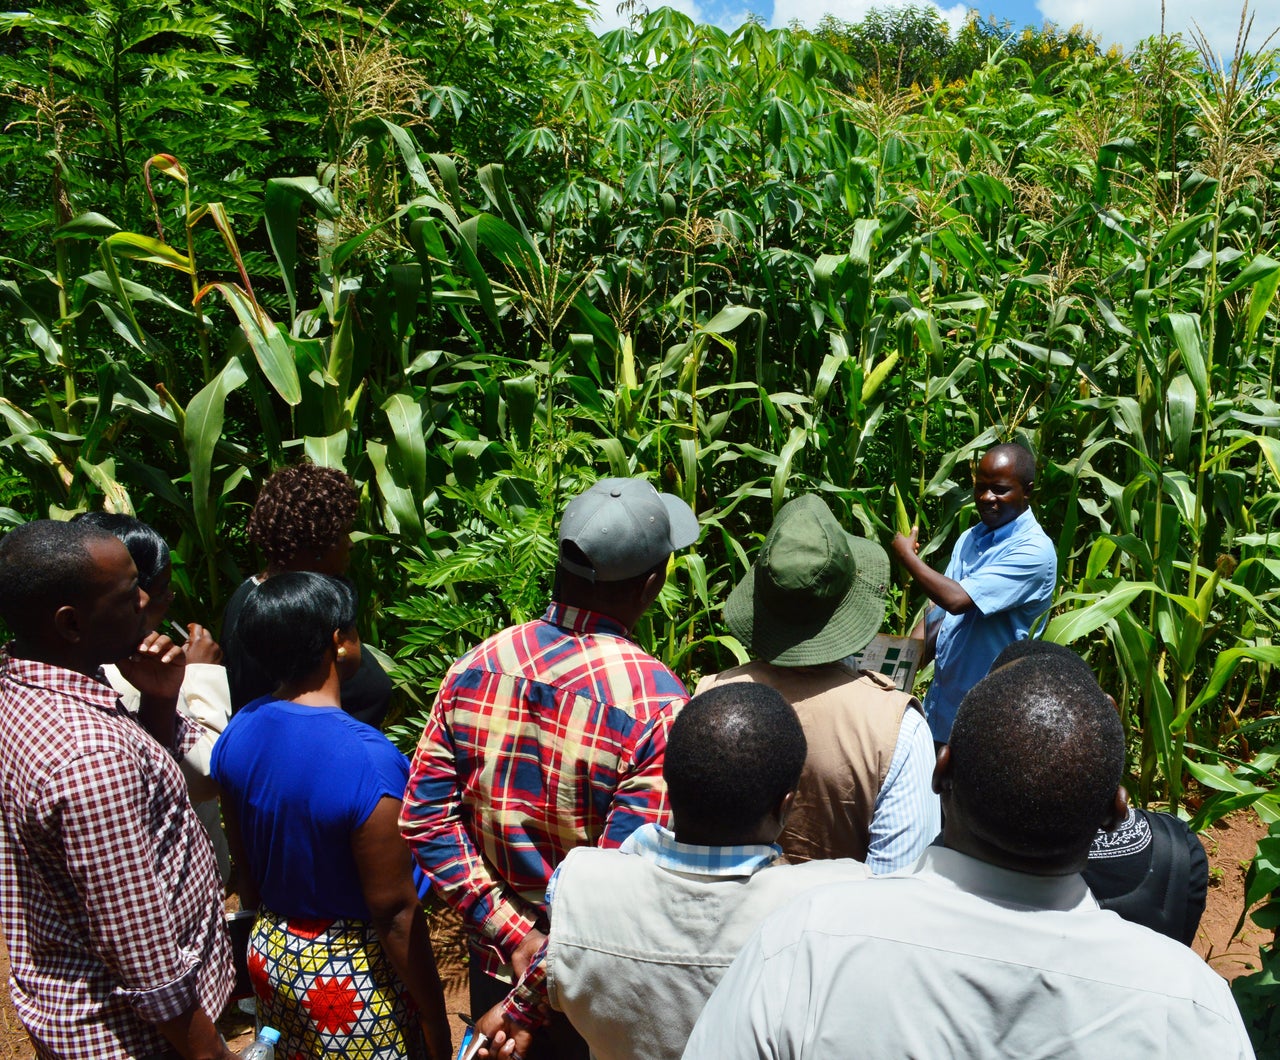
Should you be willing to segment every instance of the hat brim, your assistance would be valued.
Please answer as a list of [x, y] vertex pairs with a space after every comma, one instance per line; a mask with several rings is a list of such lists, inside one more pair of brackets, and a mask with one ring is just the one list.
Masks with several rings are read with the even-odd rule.
[[822, 665], [835, 662], [861, 651], [879, 631], [883, 622], [890, 564], [887, 552], [876, 543], [865, 538], [845, 534], [857, 569], [848, 592], [831, 612], [802, 622], [770, 612], [755, 592], [756, 564], [729, 594], [724, 610], [726, 625], [754, 657], [781, 666]]

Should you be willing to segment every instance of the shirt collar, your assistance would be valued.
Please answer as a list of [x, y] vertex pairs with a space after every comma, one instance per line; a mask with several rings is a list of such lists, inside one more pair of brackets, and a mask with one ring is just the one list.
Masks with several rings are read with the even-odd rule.
[[627, 637], [628, 633], [624, 626], [617, 620], [605, 614], [552, 601], [543, 616], [544, 621], [575, 633], [594, 634], [608, 634]]
[[748, 877], [782, 857], [782, 848], [775, 844], [760, 844], [725, 846], [705, 846], [678, 842], [671, 831], [656, 824], [650, 823], [641, 826], [626, 839], [620, 848], [623, 852], [638, 855], [664, 869], [687, 874], [733, 877]]
[[106, 681], [101, 668], [94, 677], [39, 661], [9, 655], [7, 645], [0, 653], [0, 674], [5, 680], [35, 689], [47, 690], [54, 688], [61, 694], [81, 700], [90, 705], [111, 713], [119, 712], [119, 696]]
[[1081, 874], [1075, 873], [1058, 876], [1039, 876], [999, 867], [936, 843], [929, 847], [913, 867], [903, 874], [930, 877], [1001, 905], [1063, 911], [1099, 908]]
[[981, 541], [984, 546], [1002, 542], [1011, 537], [1029, 522], [1034, 521], [1034, 516], [1029, 506], [1013, 520], [993, 530], [987, 528], [985, 524], [980, 521], [975, 525], [975, 538]]

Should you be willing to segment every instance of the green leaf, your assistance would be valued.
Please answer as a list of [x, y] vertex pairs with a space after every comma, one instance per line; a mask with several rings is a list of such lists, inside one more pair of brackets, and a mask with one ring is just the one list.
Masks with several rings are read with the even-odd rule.
[[422, 527], [422, 519], [411, 492], [396, 480], [389, 467], [387, 446], [371, 441], [366, 444], [366, 452], [374, 468], [376, 482], [383, 501], [383, 521], [392, 534], [406, 533], [411, 530], [420, 531]]
[[491, 202], [506, 222], [517, 229], [525, 242], [531, 248], [535, 247], [536, 243], [526, 226], [506, 183], [504, 167], [500, 164], [491, 163], [481, 168], [477, 176], [478, 182]]
[[353, 328], [355, 309], [351, 301], [344, 306], [335, 331], [330, 338], [326, 368], [327, 377], [335, 382], [332, 389], [326, 388], [325, 416], [327, 429], [331, 432], [349, 425], [354, 411], [353, 399], [360, 390], [359, 385], [352, 391], [351, 382], [355, 351]]
[[1266, 790], [1235, 774], [1224, 764], [1204, 764], [1188, 758], [1183, 761], [1185, 766], [1200, 783], [1212, 789], [1240, 795], [1259, 796], [1266, 794]]
[[218, 291], [233, 309], [256, 360], [267, 380], [283, 400], [293, 407], [301, 403], [301, 388], [292, 347], [278, 325], [270, 319], [245, 290], [233, 283], [212, 283], [202, 288], [193, 301], [197, 304], [212, 290]]
[[1242, 662], [1249, 661], [1274, 666], [1280, 665], [1280, 646], [1251, 645], [1226, 649], [1217, 655], [1208, 681], [1187, 708], [1172, 721], [1173, 732], [1182, 732], [1199, 708], [1218, 697]]
[[97, 464], [93, 464], [81, 457], [77, 461], [79, 467], [87, 476], [103, 492], [103, 511], [128, 515], [136, 515], [127, 489], [116, 477], [114, 460], [108, 458]]
[[1209, 402], [1207, 373], [1202, 343], [1199, 317], [1186, 313], [1171, 313], [1162, 318], [1181, 356], [1182, 362], [1191, 380], [1202, 407], [1208, 408]]
[[812, 398], [815, 409], [821, 405], [830, 389], [839, 370], [849, 359], [847, 351], [839, 353], [828, 353], [824, 358], [815, 381]]
[[875, 244], [875, 239], [880, 229], [880, 221], [875, 219], [860, 218], [855, 221], [849, 256], [851, 262], [864, 268], [869, 268], [872, 250]]
[[[1223, 300], [1242, 288], [1263, 282], [1269, 282], [1280, 273], [1280, 262], [1260, 253], [1255, 257], [1225, 286], [1217, 294], [1214, 300], [1215, 305], [1220, 304]], [[1271, 286], [1274, 293], [1275, 286], [1273, 282]]]
[[699, 326], [699, 330], [716, 335], [723, 335], [733, 331], [746, 320], [752, 317], [764, 317], [763, 312], [758, 309], [737, 305], [731, 305], [723, 308], [708, 322]]
[[239, 359], [232, 357], [212, 381], [193, 397], [186, 410], [183, 431], [183, 441], [187, 452], [190, 471], [193, 515], [197, 533], [204, 548], [211, 552], [218, 548], [218, 534], [217, 513], [212, 501], [212, 465], [214, 453], [222, 434], [227, 396], [247, 381], [247, 375]]
[[613, 437], [596, 438], [593, 443], [605, 456], [609, 463], [610, 475], [617, 477], [631, 477], [633, 470], [620, 439]]
[[1179, 242], [1194, 234], [1211, 219], [1212, 215], [1208, 213], [1201, 213], [1181, 221], [1171, 226], [1157, 244], [1151, 255], [1153, 259], [1159, 257], [1166, 251]]
[[533, 424], [537, 409], [538, 383], [536, 375], [530, 375], [504, 380], [502, 386], [507, 412], [508, 428], [516, 440], [517, 445], [523, 449], [528, 449], [531, 441]]
[[379, 116], [375, 121], [380, 122], [390, 136], [396, 147], [414, 184], [434, 194], [435, 189], [425, 168], [422, 163], [417, 145], [408, 131], [401, 126]]
[[415, 498], [423, 497], [426, 492], [426, 449], [423, 427], [422, 407], [409, 394], [397, 393], [387, 398], [382, 406], [392, 430], [396, 445], [396, 455], [400, 466], [406, 477], [408, 487]]
[[1169, 382], [1166, 396], [1170, 438], [1176, 462], [1185, 468], [1189, 462], [1197, 408], [1195, 387], [1187, 373], [1180, 373]]
[[94, 212], [86, 212], [69, 221], [55, 230], [53, 238], [98, 239], [120, 231], [120, 227], [104, 215]]
[[304, 453], [313, 464], [345, 471], [345, 458], [348, 433], [345, 429], [328, 436], [304, 436]]
[[[1050, 620], [1043, 634], [1045, 640], [1061, 644], [1070, 644], [1100, 628], [1122, 611], [1126, 610], [1132, 602], [1144, 593], [1161, 591], [1153, 582], [1122, 582], [1099, 599], [1093, 597], [1087, 605], [1058, 614]], [[1089, 596], [1073, 594], [1058, 602], [1064, 603], [1071, 599], [1090, 599]]]
[[69, 486], [74, 478], [60, 457], [42, 436], [43, 432], [38, 421], [27, 412], [6, 399], [0, 396], [0, 419], [4, 420], [12, 434], [9, 439], [0, 439], [0, 449], [16, 442], [26, 455], [40, 465], [53, 471], [64, 487]]
[[264, 216], [269, 240], [279, 266], [288, 301], [291, 324], [296, 318], [296, 263], [297, 227], [301, 204], [305, 201], [311, 202], [322, 215], [334, 219], [338, 214], [338, 204], [331, 191], [313, 177], [273, 178], [267, 181], [265, 193]]
[[1250, 346], [1275, 297], [1277, 290], [1280, 286], [1280, 269], [1274, 269], [1267, 275], [1259, 279], [1254, 285], [1251, 294], [1243, 345], [1246, 348]]
[[803, 427], [796, 426], [791, 428], [789, 436], [778, 458], [778, 463], [772, 479], [771, 493], [774, 514], [781, 508], [790, 477], [792, 464], [796, 456], [806, 444], [807, 432]]
[[154, 238], [130, 232], [116, 232], [106, 237], [104, 242], [112, 254], [117, 256], [166, 266], [188, 274], [193, 273], [193, 267], [189, 258], [166, 244]]
[[478, 218], [471, 218], [461, 226], [455, 234], [454, 250], [464, 270], [470, 279], [475, 293], [486, 316], [495, 329], [500, 329], [500, 320], [492, 285], [473, 248], [476, 238], [474, 234], [478, 229]]

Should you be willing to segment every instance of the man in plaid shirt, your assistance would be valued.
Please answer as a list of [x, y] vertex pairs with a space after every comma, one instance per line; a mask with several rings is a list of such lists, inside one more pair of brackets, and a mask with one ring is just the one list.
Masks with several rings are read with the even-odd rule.
[[[401, 818], [401, 831], [436, 890], [463, 917], [472, 950], [471, 1006], [477, 1016], [507, 995], [512, 977], [522, 975], [546, 938], [545, 892], [553, 871], [578, 846], [617, 847], [643, 823], [666, 824], [668, 813], [662, 766], [668, 730], [687, 693], [679, 678], [628, 638], [629, 631], [658, 597], [671, 553], [697, 541], [698, 523], [689, 506], [640, 479], [604, 479], [571, 502], [562, 517], [554, 599], [541, 620], [506, 629], [463, 656], [448, 672], [414, 757]], [[552, 1028], [558, 1056], [586, 1052], [563, 1024]]]
[[[122, 1060], [181, 1057], [185, 1060], [224, 1060], [232, 1056], [212, 1023], [230, 993], [233, 975], [219, 880], [210, 843], [192, 807], [177, 763], [200, 735], [175, 709], [185, 656], [167, 637], [146, 634], [145, 595], [128, 552], [116, 537], [82, 524], [37, 521], [12, 530], [0, 543], [0, 616], [15, 638], [0, 656], [0, 914], [12, 964], [10, 995], [41, 1059]], [[99, 673], [105, 662], [117, 662], [122, 673], [143, 695], [138, 721], [128, 715]]]

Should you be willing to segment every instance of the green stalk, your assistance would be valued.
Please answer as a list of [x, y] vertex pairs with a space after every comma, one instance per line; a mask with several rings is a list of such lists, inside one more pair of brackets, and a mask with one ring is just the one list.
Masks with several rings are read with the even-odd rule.
[[197, 334], [199, 343], [202, 369], [203, 383], [207, 385], [211, 378], [210, 354], [207, 327], [202, 305], [197, 299], [200, 288], [196, 266], [196, 260], [194, 246], [193, 225], [191, 221], [191, 201], [189, 184], [184, 181], [184, 223], [186, 234], [188, 259], [191, 264], [191, 278], [192, 300], [196, 315]]
[[75, 363], [76, 359], [74, 322], [69, 319], [69, 304], [67, 296], [67, 276], [69, 272], [69, 263], [65, 239], [54, 239], [55, 250], [59, 316], [59, 349], [64, 388], [65, 410], [68, 433], [77, 433], [73, 411], [77, 396], [75, 377]]

